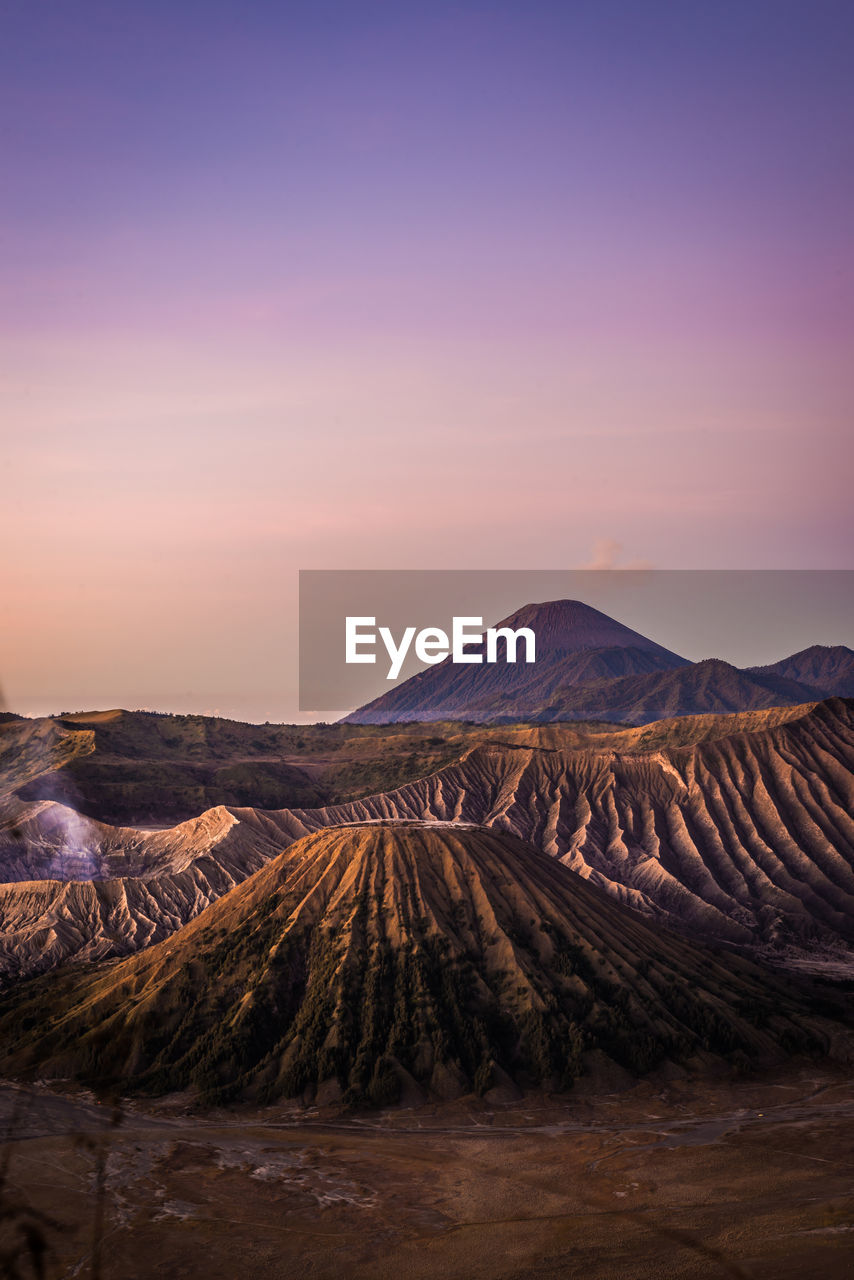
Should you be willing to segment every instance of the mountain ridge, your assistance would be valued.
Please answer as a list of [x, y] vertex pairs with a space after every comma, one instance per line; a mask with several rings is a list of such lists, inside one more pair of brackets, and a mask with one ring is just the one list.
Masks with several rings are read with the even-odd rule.
[[66, 852], [64, 831], [49, 805], [22, 805], [15, 821], [28, 838], [0, 845], [6, 879], [16, 866], [21, 881], [0, 886], [0, 976], [15, 979], [69, 960], [126, 954], [169, 935], [298, 839], [330, 825], [381, 818], [472, 822], [514, 835], [559, 860], [617, 899], [675, 927], [742, 945], [801, 945], [813, 941], [854, 942], [854, 702], [836, 699], [810, 707], [691, 718], [628, 730], [580, 745], [573, 726], [549, 725], [507, 728], [505, 741], [492, 735], [451, 764], [395, 789], [316, 809], [221, 808], [159, 833], [92, 824], [96, 845], [89, 852], [108, 879], [81, 882], [75, 891], [54, 878]]
[[774, 663], [748, 668], [757, 675], [778, 676], [810, 684], [825, 691], [825, 696], [854, 697], [854, 650], [842, 645], [833, 646], [813, 645]]
[[341, 723], [366, 725], [423, 722], [452, 719], [491, 724], [599, 719], [635, 725], [678, 716], [751, 710], [819, 701], [827, 697], [854, 695], [854, 653], [843, 646], [827, 649], [819, 645], [771, 665], [741, 669], [717, 657], [690, 662], [580, 601], [556, 601], [524, 606], [497, 626], [531, 627], [537, 636], [536, 663], [456, 665], [449, 659], [425, 669], [342, 718]]
[[[486, 720], [512, 705], [514, 719], [524, 719], [561, 684], [617, 674], [629, 676], [687, 666], [687, 660], [583, 602], [568, 600], [527, 604], [496, 624], [497, 629], [530, 627], [536, 634], [536, 663], [454, 664], [450, 658], [427, 668], [343, 718], [342, 723], [361, 724], [434, 719]], [[482, 643], [466, 646], [471, 654], [483, 653]], [[502, 641], [498, 642], [499, 659], [506, 651]]]

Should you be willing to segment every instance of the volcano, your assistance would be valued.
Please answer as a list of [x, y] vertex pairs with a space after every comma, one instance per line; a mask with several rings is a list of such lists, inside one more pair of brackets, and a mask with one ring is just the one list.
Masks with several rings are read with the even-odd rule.
[[[559, 689], [604, 680], [653, 674], [690, 666], [687, 660], [581, 601], [567, 600], [526, 605], [496, 625], [500, 628], [530, 628], [536, 635], [536, 663], [454, 664], [450, 658], [415, 675], [345, 718], [348, 723], [377, 724], [414, 720], [460, 720], [488, 721], [503, 718], [523, 719], [533, 717]], [[479, 645], [470, 645], [470, 653], [482, 651]]]
[[206, 1102], [291, 1096], [378, 1105], [397, 1100], [536, 1087], [565, 1088], [597, 1062], [639, 1075], [667, 1059], [699, 1064], [710, 1054], [742, 1062], [818, 1045], [823, 1033], [804, 1005], [779, 981], [740, 957], [716, 955], [639, 916], [519, 839], [474, 825], [393, 821], [340, 825], [303, 838], [165, 942], [130, 958], [89, 968], [72, 967], [18, 986], [0, 1005], [3, 1073], [67, 1077], [153, 1093], [194, 1087]]
[[536, 636], [536, 661], [474, 665], [453, 664], [450, 658], [419, 673], [347, 716], [345, 722], [360, 724], [453, 720], [495, 724], [588, 721], [636, 725], [682, 716], [731, 713], [810, 704], [854, 688], [854, 654], [842, 646], [832, 650], [817, 646], [770, 666], [740, 669], [715, 657], [692, 663], [580, 601], [559, 601], [525, 606], [498, 625], [503, 627], [532, 629]]

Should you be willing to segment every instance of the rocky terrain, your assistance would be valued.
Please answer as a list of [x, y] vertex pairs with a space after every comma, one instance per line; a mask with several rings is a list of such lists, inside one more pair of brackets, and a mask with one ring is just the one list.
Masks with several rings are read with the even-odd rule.
[[7, 1075], [55, 1076], [159, 1094], [191, 1088], [206, 1102], [286, 1096], [377, 1105], [470, 1093], [512, 1096], [517, 1086], [562, 1089], [604, 1060], [641, 1075], [666, 1060], [689, 1062], [713, 1055], [737, 1063], [829, 1049], [832, 1030], [798, 993], [739, 957], [715, 954], [650, 923], [516, 837], [465, 824], [397, 821], [341, 825], [301, 839], [168, 940], [123, 961], [72, 967], [16, 987], [0, 1001], [0, 1070]]
[[[854, 915], [854, 704], [838, 698], [816, 706], [665, 721], [637, 728], [543, 725], [471, 730], [452, 739], [458, 760], [400, 787], [338, 805], [270, 810], [220, 805], [187, 822], [157, 830], [112, 826], [52, 801], [22, 801], [8, 790], [0, 830], [0, 974], [7, 980], [72, 960], [125, 955], [165, 938], [303, 836], [333, 825], [380, 818], [470, 822], [515, 835], [561, 861], [613, 897], [677, 928], [738, 944], [788, 945], [843, 944], [851, 940]], [[14, 778], [27, 782], [37, 767], [55, 772], [73, 754], [76, 732], [48, 722], [25, 722]], [[80, 751], [91, 745], [91, 730], [85, 730]], [[57, 755], [38, 755], [51, 742]]]
[[463, 762], [386, 795], [314, 813], [282, 815], [283, 829], [291, 830], [295, 816], [307, 825], [359, 816], [412, 816], [470, 820], [513, 832], [550, 853], [618, 897], [654, 914], [671, 916], [703, 932], [741, 942], [835, 936], [850, 939], [854, 930], [854, 703], [836, 698], [754, 732], [735, 732], [686, 746], [631, 751], [486, 745], [473, 749]]
[[86, 960], [129, 954], [170, 935], [280, 852], [282, 840], [271, 840], [241, 823], [226, 808], [211, 809], [198, 818], [160, 832], [111, 827], [79, 816], [74, 810], [47, 801], [24, 807], [14, 823], [15, 838], [10, 837], [8, 821], [0, 832], [0, 849], [6, 882], [0, 885], [0, 980], [8, 980], [57, 965], [69, 959]]

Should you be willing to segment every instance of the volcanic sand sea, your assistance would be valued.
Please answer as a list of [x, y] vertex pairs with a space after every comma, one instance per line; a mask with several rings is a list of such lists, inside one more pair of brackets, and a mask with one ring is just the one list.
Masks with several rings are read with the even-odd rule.
[[100, 1279], [232, 1280], [235, 1275], [322, 1280], [534, 1280], [583, 1277], [587, 1280], [686, 1280], [731, 1276], [762, 1280], [847, 1279], [854, 1259], [854, 1084], [843, 1073], [809, 1065], [749, 1081], [696, 1084], [686, 1078], [649, 1080], [623, 1093], [592, 1099], [578, 1093], [563, 1102], [531, 1096], [503, 1109], [465, 1101], [433, 1108], [352, 1117], [284, 1107], [193, 1116], [175, 1096], [153, 1110], [125, 1106], [115, 1127], [111, 1110], [88, 1099], [6, 1086], [0, 1089], [0, 1112], [12, 1125], [4, 1199], [50, 1217], [47, 1279], [91, 1274], [97, 1166], [105, 1171]]

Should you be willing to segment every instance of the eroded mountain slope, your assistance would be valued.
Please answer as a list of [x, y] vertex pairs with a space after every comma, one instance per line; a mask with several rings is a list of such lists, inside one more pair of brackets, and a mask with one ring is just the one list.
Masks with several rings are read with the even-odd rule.
[[65, 806], [43, 802], [20, 808], [0, 826], [0, 855], [7, 883], [0, 884], [0, 981], [26, 976], [72, 960], [87, 960], [113, 955], [127, 955], [170, 935], [274, 857], [282, 849], [282, 839], [269, 840], [222, 807], [162, 832], [113, 827], [84, 818]]
[[462, 763], [390, 793], [318, 811], [239, 815], [269, 833], [271, 823], [287, 835], [355, 817], [411, 817], [474, 821], [521, 836], [617, 896], [655, 914], [670, 914], [708, 933], [744, 942], [826, 934], [854, 938], [854, 704], [837, 698], [808, 710], [805, 715], [757, 732], [739, 732], [688, 746], [633, 753], [490, 746], [475, 748]]
[[[620, 901], [689, 930], [739, 943], [854, 939], [854, 704], [838, 699], [805, 710], [697, 718], [624, 731], [610, 738], [567, 739], [564, 726], [519, 728], [472, 749], [462, 761], [388, 793], [320, 809], [217, 809], [167, 831], [147, 832], [92, 823], [70, 836], [57, 819], [57, 805], [26, 806], [15, 820], [16, 837], [3, 835], [4, 877], [42, 883], [6, 884], [0, 895], [0, 973], [21, 974], [68, 959], [126, 952], [165, 935], [302, 836], [336, 824], [382, 818], [472, 822], [517, 835], [558, 859]], [[89, 889], [70, 893], [59, 880], [97, 878]]]
[[194, 1086], [208, 1102], [237, 1097], [314, 1096], [317, 1089], [354, 1103], [384, 1103], [425, 1090], [438, 1098], [508, 1085], [566, 1087], [584, 1070], [585, 1056], [594, 1050], [634, 1072], [645, 1072], [665, 1058], [697, 1061], [698, 1054], [760, 1058], [829, 1045], [829, 1033], [785, 985], [740, 958], [716, 956], [644, 920], [515, 837], [477, 827], [397, 822], [335, 827], [299, 841], [168, 941], [117, 964], [61, 972], [18, 988], [0, 1003], [0, 1070], [75, 1078], [160, 1093]]

